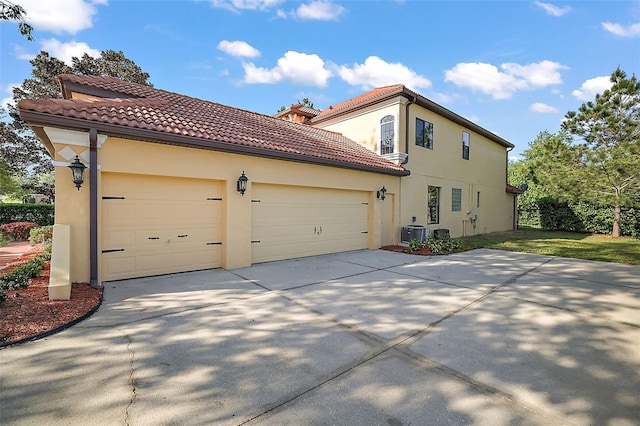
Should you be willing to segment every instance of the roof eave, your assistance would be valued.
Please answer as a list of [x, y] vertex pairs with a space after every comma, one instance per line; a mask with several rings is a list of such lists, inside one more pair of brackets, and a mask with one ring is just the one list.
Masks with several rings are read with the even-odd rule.
[[482, 127], [419, 94], [403, 86], [401, 89], [394, 90], [372, 98], [355, 106], [335, 111], [322, 116], [318, 116], [311, 120], [312, 125], [322, 122], [340, 115], [349, 113], [363, 109], [375, 104], [398, 96], [402, 96], [429, 110], [469, 129], [507, 148], [513, 148], [516, 146], [497, 135]]
[[91, 121], [81, 119], [48, 114], [35, 111], [20, 109], [20, 117], [31, 126], [49, 126], [84, 131], [95, 128], [98, 132], [112, 136], [122, 137], [149, 142], [225, 152], [243, 155], [251, 155], [274, 159], [307, 163], [383, 174], [395, 176], [408, 176], [411, 172], [405, 169], [399, 170], [347, 162], [295, 153], [271, 150], [226, 142], [168, 133], [145, 129], [130, 127], [126, 127], [114, 124]]

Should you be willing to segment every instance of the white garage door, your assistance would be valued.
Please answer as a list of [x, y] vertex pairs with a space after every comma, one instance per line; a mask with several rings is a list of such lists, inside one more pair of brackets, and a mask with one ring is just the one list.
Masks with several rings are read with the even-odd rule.
[[368, 248], [368, 213], [369, 209], [367, 192], [290, 186], [253, 184], [252, 189], [252, 263], [256, 263]]
[[221, 267], [221, 250], [222, 186], [219, 181], [108, 173], [102, 173], [101, 223], [102, 281]]

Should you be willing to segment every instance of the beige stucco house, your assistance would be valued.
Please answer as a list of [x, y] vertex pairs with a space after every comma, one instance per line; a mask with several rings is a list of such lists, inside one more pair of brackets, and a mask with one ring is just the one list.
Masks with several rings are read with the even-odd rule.
[[[375, 153], [411, 171], [411, 175], [402, 178], [400, 192], [395, 195], [400, 207], [399, 225], [427, 225], [431, 234], [437, 229], [447, 229], [453, 237], [514, 229], [516, 218], [515, 196], [522, 191], [507, 184], [508, 152], [514, 147], [511, 143], [411, 90], [401, 84], [379, 88], [323, 110], [308, 121], [311, 126], [337, 132], [355, 141]], [[295, 114], [295, 110], [288, 110], [287, 115]]]
[[[65, 75], [59, 77], [65, 99], [22, 101], [18, 106], [22, 118], [32, 127], [53, 158], [56, 171], [56, 193], [54, 239], [50, 298], [69, 298], [71, 282], [89, 282], [96, 286], [105, 281], [210, 268], [238, 268], [261, 262], [358, 249], [373, 249], [398, 242], [398, 229], [407, 219], [400, 217], [400, 182], [410, 171], [334, 131], [324, 130], [112, 78]], [[77, 158], [87, 166], [82, 185], [77, 189], [68, 167]], [[245, 193], [239, 191], [238, 183], [240, 176], [249, 178]], [[383, 187], [388, 191], [384, 200], [378, 194]]]

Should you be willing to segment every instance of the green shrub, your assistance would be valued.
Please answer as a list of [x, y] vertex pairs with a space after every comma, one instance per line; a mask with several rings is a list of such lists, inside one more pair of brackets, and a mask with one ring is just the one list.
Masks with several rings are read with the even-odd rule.
[[1, 289], [0, 290], [0, 306], [2, 305], [7, 298], [7, 296], [5, 292]]
[[33, 228], [30, 230], [29, 239], [31, 246], [42, 242], [50, 241], [52, 240], [53, 226], [45, 226]]
[[[555, 231], [586, 232], [604, 234], [610, 234], [613, 227], [613, 208], [609, 206], [600, 206], [585, 201], [563, 202], [548, 197], [538, 200], [538, 210], [527, 209], [519, 210], [519, 225], [538, 227], [544, 230]], [[623, 207], [621, 212], [620, 223], [621, 234], [640, 238], [640, 208]]]
[[409, 243], [409, 244], [408, 248], [410, 252], [413, 252], [423, 248], [426, 246], [424, 242], [425, 241], [420, 241], [416, 239], [412, 239]]
[[36, 223], [30, 222], [14, 222], [0, 225], [0, 235], [11, 237], [15, 240], [24, 240], [28, 239], [31, 229], [40, 226]]
[[0, 290], [6, 291], [9, 290], [15, 290], [28, 287], [30, 283], [30, 279], [39, 276], [43, 271], [45, 262], [51, 257], [43, 253], [42, 253], [31, 260], [18, 266], [9, 273], [1, 277], [0, 278]]
[[446, 252], [450, 252], [458, 250], [463, 247], [463, 241], [459, 239], [442, 240], [431, 237], [426, 240], [422, 241], [416, 239], [410, 240], [408, 248], [410, 252], [414, 252], [420, 249], [428, 247], [432, 253], [437, 254], [442, 254]]
[[43, 226], [54, 225], [54, 205], [48, 204], [18, 204], [4, 203], [0, 205], [0, 224], [5, 224], [13, 222], [33, 222]]

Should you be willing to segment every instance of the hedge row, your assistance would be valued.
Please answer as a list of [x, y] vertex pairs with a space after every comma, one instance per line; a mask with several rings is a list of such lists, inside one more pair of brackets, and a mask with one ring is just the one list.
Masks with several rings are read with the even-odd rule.
[[8, 204], [0, 204], [0, 225], [15, 222], [34, 222], [41, 226], [54, 225], [54, 205], [46, 204]]
[[[519, 210], [519, 225], [540, 228], [546, 230], [555, 230], [575, 232], [585, 232], [607, 234], [612, 233], [614, 212], [612, 207], [595, 205], [584, 201], [574, 202], [562, 202], [549, 198], [538, 199], [538, 209], [526, 209]], [[620, 222], [621, 234], [640, 238], [640, 208], [622, 208]]]

